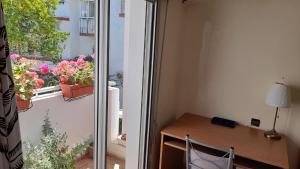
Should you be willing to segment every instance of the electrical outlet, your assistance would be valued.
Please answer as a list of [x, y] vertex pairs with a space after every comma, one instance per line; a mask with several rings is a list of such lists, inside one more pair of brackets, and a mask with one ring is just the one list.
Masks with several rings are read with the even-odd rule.
[[260, 120], [259, 119], [251, 118], [251, 126], [259, 127], [260, 125]]

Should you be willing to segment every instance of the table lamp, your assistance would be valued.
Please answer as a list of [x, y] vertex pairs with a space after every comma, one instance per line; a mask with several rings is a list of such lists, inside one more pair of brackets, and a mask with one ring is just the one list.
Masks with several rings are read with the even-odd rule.
[[288, 86], [282, 83], [277, 83], [273, 84], [266, 98], [266, 104], [270, 106], [275, 107], [276, 109], [275, 117], [273, 125], [273, 129], [269, 131], [266, 131], [264, 134], [265, 137], [271, 139], [281, 139], [281, 137], [279, 133], [277, 133], [275, 129], [276, 121], [278, 117], [278, 112], [279, 108], [288, 108], [290, 105], [290, 96], [288, 88]]

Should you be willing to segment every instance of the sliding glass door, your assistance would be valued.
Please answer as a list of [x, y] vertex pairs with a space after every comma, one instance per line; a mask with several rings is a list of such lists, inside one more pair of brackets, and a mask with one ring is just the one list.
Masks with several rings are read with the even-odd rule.
[[96, 142], [95, 155], [95, 168], [118, 169], [123, 169], [146, 168], [147, 151], [149, 127], [149, 121], [151, 114], [151, 103], [153, 64], [153, 55], [156, 3], [139, 0], [123, 1], [125, 0], [104, 0], [98, 2], [98, 14], [99, 18], [97, 21], [97, 48], [96, 52], [99, 59], [96, 62], [96, 101], [95, 108], [96, 112], [95, 117], [95, 138]]

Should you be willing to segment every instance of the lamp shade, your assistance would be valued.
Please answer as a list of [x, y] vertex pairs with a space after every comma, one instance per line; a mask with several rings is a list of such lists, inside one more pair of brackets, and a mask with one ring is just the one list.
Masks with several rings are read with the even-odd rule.
[[290, 95], [289, 90], [287, 85], [280, 83], [276, 83], [274, 84], [273, 84], [266, 98], [266, 104], [273, 107], [286, 108], [290, 106]]

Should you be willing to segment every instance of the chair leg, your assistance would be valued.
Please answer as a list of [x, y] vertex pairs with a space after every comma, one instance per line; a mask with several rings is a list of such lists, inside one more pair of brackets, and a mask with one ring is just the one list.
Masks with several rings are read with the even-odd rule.
[[190, 144], [189, 140], [189, 136], [187, 134], [186, 139], [186, 169], [190, 169], [191, 168], [189, 164], [190, 164], [191, 160], [190, 153], [190, 145], [188, 144]]

